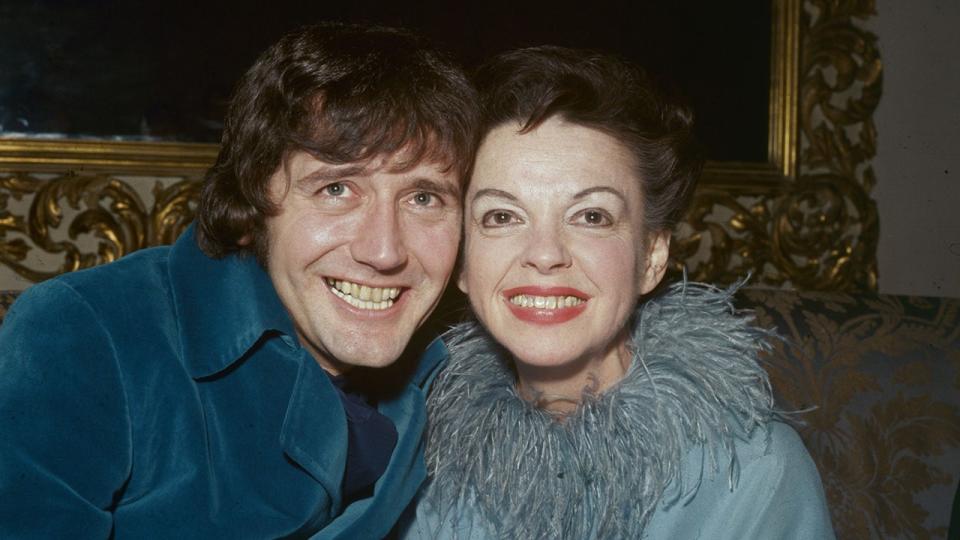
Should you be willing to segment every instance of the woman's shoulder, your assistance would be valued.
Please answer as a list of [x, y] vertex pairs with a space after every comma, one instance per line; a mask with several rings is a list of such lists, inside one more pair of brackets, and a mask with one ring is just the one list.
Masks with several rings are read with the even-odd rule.
[[711, 538], [833, 538], [833, 532], [819, 475], [815, 465], [796, 431], [788, 424], [778, 421], [771, 421], [735, 441], [733, 467], [711, 467], [703, 447], [692, 449], [686, 457], [683, 469], [684, 492], [675, 491], [674, 497], [665, 497], [646, 530], [646, 539], [685, 537], [709, 532]]
[[816, 469], [801, 439], [793, 427], [779, 420], [770, 420], [756, 426], [748, 433], [741, 432], [728, 438], [732, 444], [727, 444], [718, 436], [710, 437], [703, 443], [689, 446], [680, 464], [679, 475], [664, 498], [666, 507], [670, 507], [674, 500], [690, 499], [715, 485], [731, 492], [737, 491], [746, 476], [755, 474], [773, 481], [780, 475], [796, 471], [798, 464], [803, 471], [816, 473]]
[[757, 461], [795, 462], [799, 460], [808, 461], [812, 464], [810, 456], [796, 430], [790, 425], [782, 421], [773, 420], [768, 422], [765, 426], [759, 427], [751, 434], [737, 442], [738, 456], [742, 466], [745, 467]]

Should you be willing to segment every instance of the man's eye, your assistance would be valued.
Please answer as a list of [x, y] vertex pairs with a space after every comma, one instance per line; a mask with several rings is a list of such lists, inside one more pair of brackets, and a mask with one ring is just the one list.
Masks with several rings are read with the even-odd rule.
[[421, 206], [428, 206], [436, 202], [437, 202], [437, 198], [434, 194], [426, 192], [417, 192], [413, 197], [414, 204]]
[[499, 227], [509, 225], [519, 220], [517, 218], [512, 212], [501, 210], [492, 210], [483, 215], [481, 222], [483, 226], [492, 227]]
[[346, 192], [346, 186], [342, 183], [337, 182], [328, 185], [322, 188], [322, 192], [328, 195], [336, 197], [343, 196]]

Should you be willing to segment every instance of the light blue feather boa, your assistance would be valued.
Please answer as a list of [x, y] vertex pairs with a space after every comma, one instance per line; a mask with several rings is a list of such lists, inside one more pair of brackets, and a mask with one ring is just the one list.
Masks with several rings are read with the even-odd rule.
[[735, 314], [731, 299], [738, 286], [726, 290], [690, 283], [671, 286], [665, 294], [645, 302], [631, 319], [634, 362], [623, 380], [599, 396], [587, 396], [576, 411], [561, 421], [518, 397], [508, 354], [476, 323], [461, 324], [444, 335], [450, 352], [450, 362], [434, 383], [428, 402], [427, 462], [430, 479], [423, 497], [442, 516], [456, 516], [463, 510], [478, 513], [498, 538], [639, 538], [657, 505], [679, 501], [695, 494], [698, 485], [682, 485], [681, 461], [694, 445], [704, 447], [706, 460], [692, 477], [702, 477], [707, 466], [717, 473], [723, 456], [732, 488], [739, 476], [734, 440], [746, 437], [776, 416], [768, 376], [757, 360], [758, 351], [767, 348], [771, 332], [753, 327], [750, 317]]

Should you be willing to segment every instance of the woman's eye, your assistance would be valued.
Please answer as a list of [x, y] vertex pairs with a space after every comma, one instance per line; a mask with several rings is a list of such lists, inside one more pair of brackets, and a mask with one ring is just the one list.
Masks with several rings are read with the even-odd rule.
[[516, 216], [511, 212], [502, 210], [493, 210], [484, 214], [481, 221], [482, 225], [489, 227], [500, 227], [512, 224], [518, 220]]
[[604, 222], [604, 217], [601, 213], [592, 211], [586, 213], [584, 217], [587, 222], [593, 224], [600, 224]]
[[575, 221], [579, 221], [588, 226], [608, 226], [613, 224], [613, 220], [607, 212], [596, 209], [589, 209], [578, 213], [575, 217]]

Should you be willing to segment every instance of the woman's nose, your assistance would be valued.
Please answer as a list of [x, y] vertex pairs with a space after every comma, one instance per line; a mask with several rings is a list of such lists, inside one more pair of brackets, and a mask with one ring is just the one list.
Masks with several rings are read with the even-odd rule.
[[396, 208], [391, 204], [384, 204], [370, 209], [364, 219], [360, 220], [353, 240], [350, 244], [350, 251], [354, 260], [371, 267], [380, 272], [385, 272], [399, 268], [407, 261], [407, 253], [404, 241], [404, 236]]
[[573, 261], [561, 231], [550, 228], [532, 231], [532, 235], [523, 256], [524, 265], [534, 268], [541, 273], [550, 273], [556, 270], [569, 267]]

